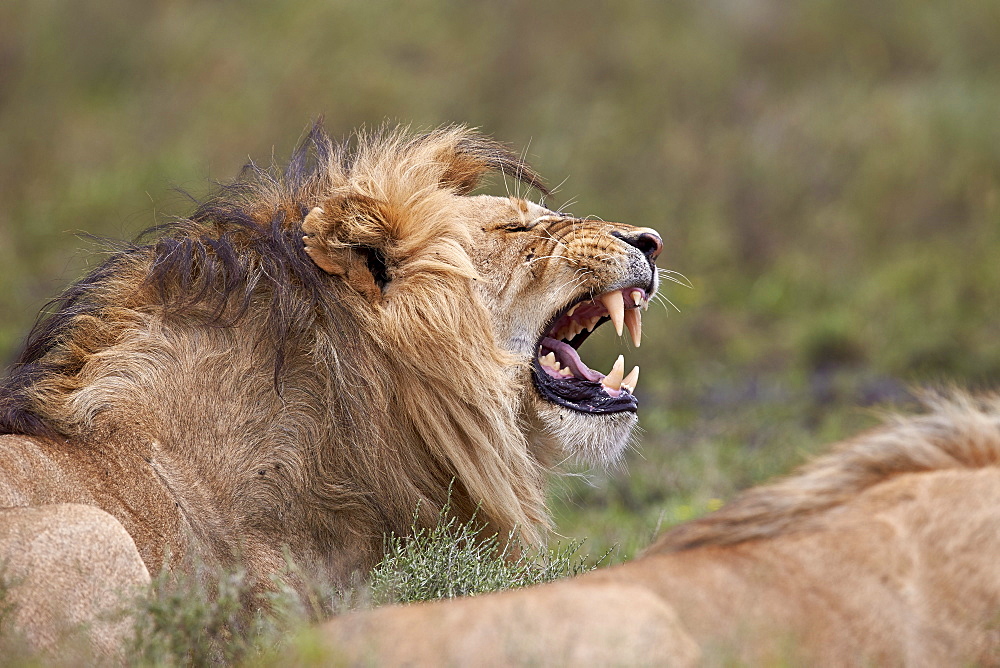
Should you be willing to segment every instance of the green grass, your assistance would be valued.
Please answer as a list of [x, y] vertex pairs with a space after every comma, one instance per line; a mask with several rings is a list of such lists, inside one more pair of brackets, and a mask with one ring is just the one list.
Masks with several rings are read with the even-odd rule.
[[598, 558], [595, 564], [587, 564], [584, 557], [576, 556], [581, 547], [581, 542], [571, 541], [565, 545], [557, 544], [547, 549], [528, 547], [514, 535], [505, 537], [484, 533], [484, 527], [473, 518], [470, 522], [460, 523], [448, 515], [449, 508], [445, 507], [438, 525], [431, 530], [419, 528], [415, 520], [411, 536], [391, 536], [386, 538], [386, 557], [372, 572], [371, 584], [374, 604], [404, 603], [472, 595], [539, 584], [585, 572], [608, 561], [609, 552]]

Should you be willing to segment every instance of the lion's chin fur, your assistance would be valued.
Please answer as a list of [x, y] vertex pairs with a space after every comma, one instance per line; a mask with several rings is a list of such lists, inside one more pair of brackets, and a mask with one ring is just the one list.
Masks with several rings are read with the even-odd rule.
[[603, 414], [588, 414], [566, 408], [537, 398], [532, 409], [535, 415], [536, 438], [544, 443], [548, 438], [558, 450], [555, 454], [563, 459], [572, 459], [584, 465], [613, 469], [621, 465], [625, 451], [634, 444], [638, 421], [637, 413], [623, 412]]

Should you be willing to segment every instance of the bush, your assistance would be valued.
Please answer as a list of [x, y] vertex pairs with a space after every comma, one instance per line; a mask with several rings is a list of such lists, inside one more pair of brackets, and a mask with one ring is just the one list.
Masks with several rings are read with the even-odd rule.
[[483, 537], [485, 527], [474, 517], [467, 523], [458, 523], [445, 506], [436, 527], [428, 530], [417, 526], [415, 517], [411, 536], [389, 536], [386, 542], [386, 556], [372, 572], [371, 584], [374, 602], [378, 604], [412, 602], [471, 595], [538, 584], [589, 571], [608, 560], [610, 550], [599, 558], [595, 564], [589, 565], [585, 556], [577, 555], [583, 542], [573, 541], [565, 545], [558, 544], [553, 548], [529, 548], [514, 534], [503, 539], [497, 534]]

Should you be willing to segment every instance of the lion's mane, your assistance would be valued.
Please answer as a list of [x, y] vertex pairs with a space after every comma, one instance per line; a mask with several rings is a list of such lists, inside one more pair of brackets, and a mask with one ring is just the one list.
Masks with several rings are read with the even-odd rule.
[[[448, 207], [453, 195], [469, 193], [487, 172], [497, 171], [546, 192], [537, 175], [505, 147], [462, 127], [447, 127], [415, 138], [398, 129], [362, 133], [339, 147], [316, 125], [283, 171], [251, 165], [188, 218], [154, 228], [133, 244], [120, 245], [96, 268], [57, 299], [36, 325], [0, 391], [0, 432], [56, 441], [93, 452], [130, 449], [151, 465], [167, 487], [196, 499], [216, 499], [190, 511], [223, 534], [242, 528], [249, 536], [294, 533], [311, 536], [319, 558], [349, 544], [362, 556], [353, 566], [365, 567], [380, 553], [383, 532], [407, 532], [417, 507], [422, 522], [430, 522], [448, 499], [455, 514], [478, 517], [503, 534], [516, 530], [531, 541], [545, 521], [542, 465], [530, 453], [519, 420], [519, 398], [509, 385], [516, 363], [494, 340], [488, 313], [473, 296], [476, 273], [467, 254], [468, 221], [455, 220]], [[361, 267], [385, 295], [376, 309], [363, 287], [319, 271], [302, 246], [302, 220], [320, 202], [335, 202], [342, 243], [331, 249], [348, 265]], [[223, 487], [232, 498], [219, 507]]]

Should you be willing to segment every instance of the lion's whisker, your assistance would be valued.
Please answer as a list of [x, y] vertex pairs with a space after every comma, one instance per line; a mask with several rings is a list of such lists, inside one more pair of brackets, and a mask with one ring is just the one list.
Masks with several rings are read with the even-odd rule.
[[693, 283], [683, 274], [674, 270], [663, 268], [658, 268], [657, 273], [660, 278], [688, 288], [694, 288]]

